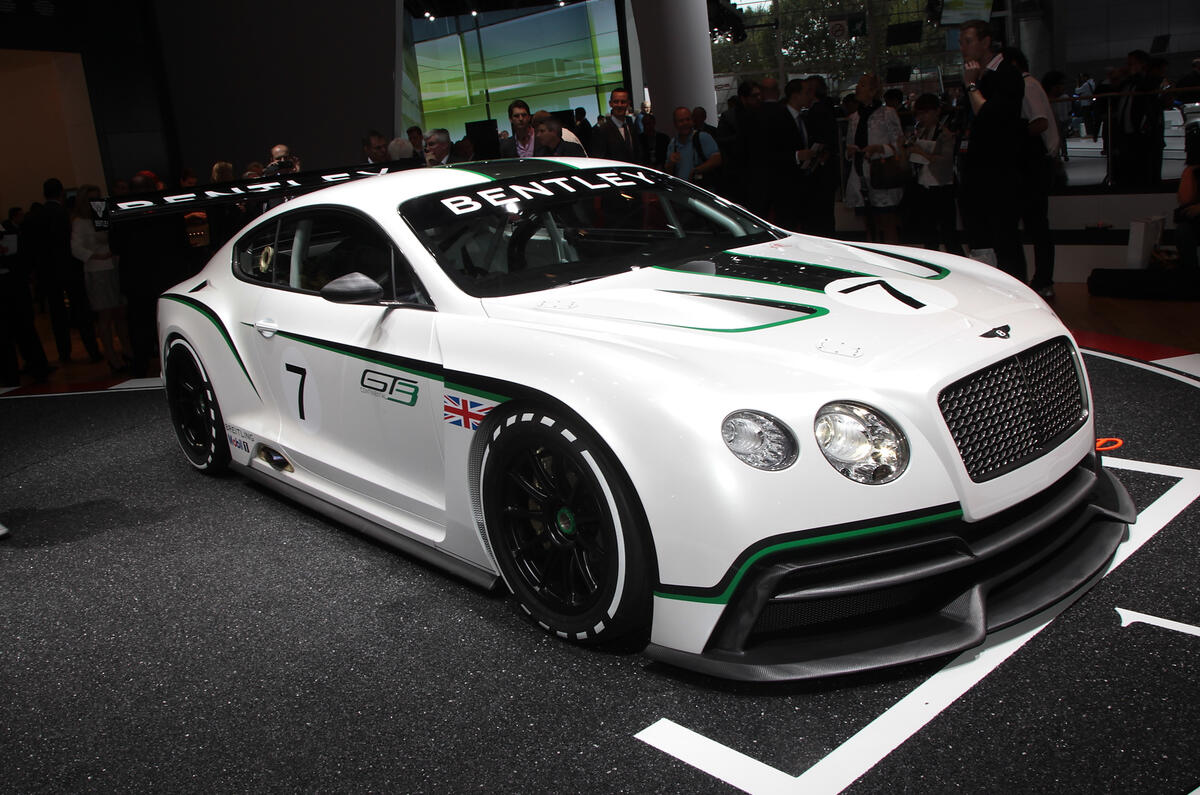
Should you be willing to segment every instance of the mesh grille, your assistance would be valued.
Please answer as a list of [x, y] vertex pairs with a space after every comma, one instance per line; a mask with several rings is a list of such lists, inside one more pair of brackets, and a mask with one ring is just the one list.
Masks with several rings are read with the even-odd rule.
[[938, 403], [969, 475], [973, 481], [980, 482], [999, 475], [1047, 452], [1066, 436], [1078, 429], [1086, 419], [1081, 380], [1070, 343], [1064, 338], [1057, 338], [1018, 354], [952, 384], [940, 393]]
[[757, 634], [793, 630], [844, 621], [882, 613], [902, 603], [907, 607], [912, 598], [911, 586], [858, 593], [842, 597], [808, 601], [772, 601], [765, 606], [752, 631]]

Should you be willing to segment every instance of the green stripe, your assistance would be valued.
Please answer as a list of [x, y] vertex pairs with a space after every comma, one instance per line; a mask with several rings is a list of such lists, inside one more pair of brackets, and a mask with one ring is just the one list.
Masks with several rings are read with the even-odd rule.
[[480, 389], [446, 381], [444, 375], [408, 367], [387, 360], [375, 358], [356, 352], [283, 331], [277, 331], [278, 335], [293, 341], [333, 353], [353, 358], [383, 367], [402, 371], [416, 376], [443, 383], [446, 388], [472, 395], [500, 403], [510, 401], [510, 397]]
[[251, 387], [261, 401], [261, 395], [256, 388], [248, 371], [228, 332], [221, 321], [204, 305], [194, 299], [168, 294], [163, 294], [162, 298], [174, 301], [195, 310], [207, 318], [218, 331], [230, 350]]
[[750, 556], [742, 565], [732, 579], [728, 587], [722, 592], [714, 596], [697, 596], [659, 591], [655, 591], [656, 597], [713, 604], [727, 604], [741, 580], [752, 565], [766, 556], [790, 550], [832, 542], [845, 540], [948, 520], [962, 518], [962, 509], [956, 509], [950, 511], [910, 520], [891, 523], [878, 526], [789, 541], [767, 547]]
[[813, 310], [810, 314], [800, 317], [753, 326], [740, 328], [711, 328], [690, 326], [649, 321], [657, 325], [694, 330], [721, 333], [740, 333], [754, 331], [786, 325], [824, 316], [830, 312], [827, 308], [794, 304]]
[[436, 381], [444, 381], [443, 376], [425, 371], [407, 367], [396, 363], [374, 358], [330, 344], [315, 341], [310, 338], [306, 338], [284, 331], [277, 331], [278, 336], [333, 353], [340, 354], [345, 356], [392, 369], [403, 371], [410, 374]]
[[731, 256], [755, 259], [761, 259], [785, 263], [793, 265], [803, 265], [824, 270], [830, 270], [845, 273], [847, 278], [851, 277], [870, 276], [869, 274], [835, 266], [805, 262], [789, 258], [770, 256], [758, 253], [751, 253], [744, 250], [733, 249], [722, 252]]
[[916, 277], [928, 280], [939, 280], [944, 278], [951, 272], [947, 268], [917, 258], [895, 253], [877, 250], [866, 246], [862, 246], [849, 243], [844, 243], [846, 246], [882, 256], [900, 260], [928, 268], [936, 272], [933, 275]]
[[711, 273], [702, 273], [694, 271], [688, 271], [672, 268], [665, 266], [651, 266], [655, 269], [667, 271], [677, 274], [683, 274], [716, 278], [726, 279], [760, 285], [771, 285], [771, 286], [802, 290], [824, 294], [824, 290], [796, 285], [765, 281], [765, 280]]
[[490, 182], [495, 180], [495, 178], [487, 174], [481, 173], [481, 172], [466, 168], [455, 168], [454, 170], [475, 175], [481, 177]]
[[543, 157], [538, 158], [541, 159], [551, 161], [565, 167], [578, 170], [582, 168], [581, 166], [575, 164], [562, 159], [550, 157]]
[[472, 395], [496, 402], [501, 403], [507, 402], [512, 399], [507, 396], [482, 390], [456, 383], [446, 381], [444, 384], [446, 388]]

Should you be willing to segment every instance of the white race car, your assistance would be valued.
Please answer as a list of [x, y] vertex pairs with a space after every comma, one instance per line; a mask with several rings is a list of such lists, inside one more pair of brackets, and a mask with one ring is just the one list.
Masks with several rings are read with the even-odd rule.
[[531, 159], [475, 163], [372, 177], [303, 195], [266, 212], [221, 249], [203, 271], [160, 297], [157, 320], [171, 417], [187, 460], [208, 473], [229, 467], [393, 545], [487, 587], [502, 579], [523, 611], [548, 632], [584, 644], [644, 642], [651, 658], [722, 677], [787, 680], [869, 669], [955, 652], [1089, 584], [1109, 561], [1135, 513], [1122, 486], [1097, 465], [1088, 381], [1078, 349], [1053, 312], [1030, 289], [995, 270], [961, 257], [901, 247], [855, 245], [787, 233], [698, 188], [644, 167], [608, 161]]

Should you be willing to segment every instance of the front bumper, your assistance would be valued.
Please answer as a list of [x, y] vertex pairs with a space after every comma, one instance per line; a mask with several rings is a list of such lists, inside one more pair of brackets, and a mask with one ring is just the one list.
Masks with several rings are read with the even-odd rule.
[[983, 643], [986, 634], [1030, 616], [1091, 583], [1108, 564], [1137, 514], [1125, 488], [1089, 455], [1048, 489], [982, 522], [945, 521], [886, 536], [837, 542], [811, 552], [789, 549], [756, 561], [739, 583], [700, 654], [652, 643], [645, 651], [652, 659], [726, 678], [751, 681], [805, 679], [879, 668], [958, 652]]

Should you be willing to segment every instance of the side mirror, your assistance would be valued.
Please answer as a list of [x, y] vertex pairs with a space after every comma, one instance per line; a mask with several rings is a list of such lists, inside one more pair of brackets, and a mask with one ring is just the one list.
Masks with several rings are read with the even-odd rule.
[[335, 303], [352, 304], [367, 304], [376, 303], [383, 299], [384, 291], [382, 286], [374, 280], [359, 272], [354, 272], [329, 281], [320, 291], [320, 295], [325, 299]]

